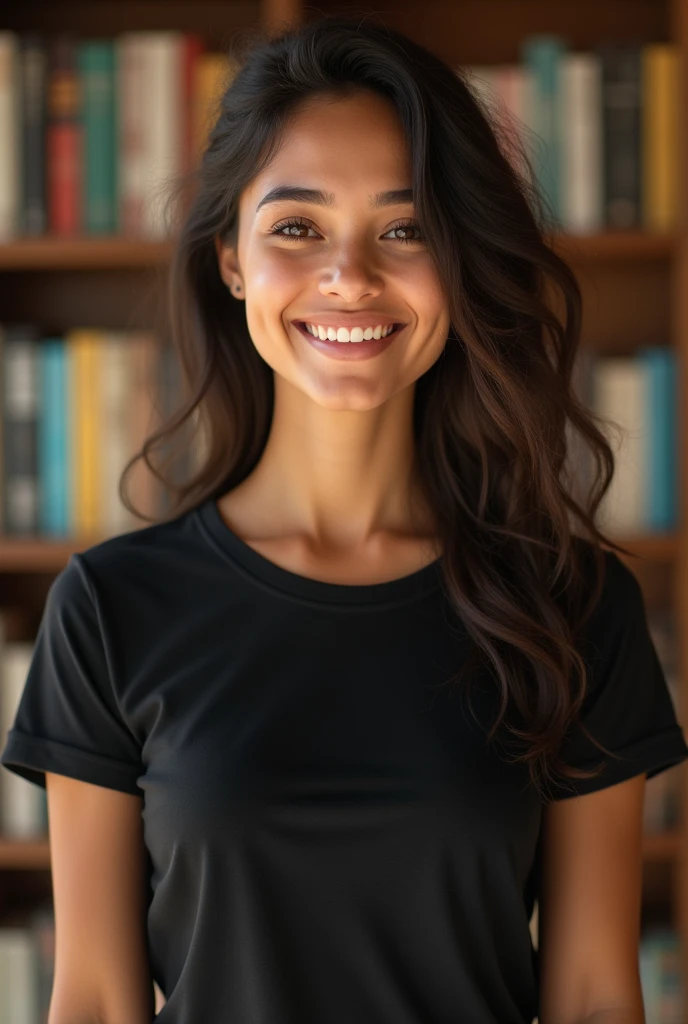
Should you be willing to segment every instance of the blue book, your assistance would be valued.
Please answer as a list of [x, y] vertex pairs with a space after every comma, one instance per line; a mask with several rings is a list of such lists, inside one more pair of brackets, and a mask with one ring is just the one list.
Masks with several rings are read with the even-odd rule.
[[637, 357], [645, 367], [647, 375], [647, 387], [649, 442], [647, 476], [647, 529], [659, 531], [674, 529], [678, 522], [677, 495], [677, 435], [676, 364], [675, 351], [668, 347], [648, 347], [638, 350]]
[[533, 107], [529, 120], [535, 135], [534, 142], [535, 150], [531, 155], [539, 192], [545, 201], [547, 222], [540, 226], [547, 230], [561, 230], [563, 225], [560, 168], [562, 157], [561, 134], [564, 130], [559, 113], [560, 99], [560, 69], [562, 57], [568, 52], [568, 44], [565, 38], [552, 34], [537, 34], [526, 37], [522, 45], [521, 59], [532, 76], [533, 87], [532, 98]]
[[71, 494], [68, 437], [67, 365], [64, 338], [50, 338], [42, 341], [39, 354], [40, 411], [38, 426], [38, 469], [40, 500], [39, 505], [40, 530], [43, 534], [62, 537], [69, 535], [71, 519], [69, 504]]

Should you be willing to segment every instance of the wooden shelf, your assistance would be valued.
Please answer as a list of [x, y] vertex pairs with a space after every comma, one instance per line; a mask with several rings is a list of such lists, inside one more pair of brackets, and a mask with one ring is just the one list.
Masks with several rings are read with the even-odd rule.
[[[60, 571], [67, 563], [69, 556], [105, 539], [99, 535], [86, 537], [51, 540], [38, 537], [14, 537], [0, 536], [0, 575], [8, 573], [43, 573]], [[643, 559], [655, 562], [670, 562], [678, 556], [680, 535], [673, 533], [660, 534], [658, 533], [617, 539], [620, 544], [637, 554]]]
[[658, 260], [672, 258], [677, 248], [677, 237], [673, 234], [664, 234], [630, 230], [628, 231], [612, 231], [589, 235], [557, 234], [551, 239], [556, 249], [564, 256], [575, 261], [579, 259], [587, 261], [604, 260]]
[[158, 266], [166, 263], [170, 258], [171, 246], [170, 241], [150, 241], [120, 237], [65, 238], [47, 236], [34, 238], [24, 238], [0, 245], [0, 270], [114, 269]]
[[622, 546], [636, 554], [642, 559], [650, 561], [660, 562], [673, 561], [678, 555], [680, 540], [680, 534], [673, 532], [662, 533], [658, 532], [639, 535], [620, 537], [609, 536]]
[[6, 839], [0, 838], [0, 870], [18, 869], [23, 870], [49, 869], [50, 863], [49, 845], [47, 838], [43, 838], [23, 840]]
[[0, 537], [0, 573], [35, 573], [58, 572], [66, 565], [70, 555], [100, 541], [102, 537], [58, 540], [53, 541], [39, 538], [7, 537]]
[[[115, 269], [159, 266], [168, 262], [172, 249], [171, 241], [150, 241], [115, 236], [66, 238], [46, 236], [33, 238], [22, 238], [0, 245], [0, 270], [12, 271], [37, 270]], [[561, 254], [574, 260], [647, 260], [668, 259], [673, 255], [676, 245], [676, 236], [629, 230], [586, 235], [555, 234], [549, 239]]]

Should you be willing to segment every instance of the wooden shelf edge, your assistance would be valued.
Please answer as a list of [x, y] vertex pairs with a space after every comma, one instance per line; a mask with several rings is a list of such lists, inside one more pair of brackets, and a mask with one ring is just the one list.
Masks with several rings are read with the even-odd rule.
[[68, 238], [46, 236], [33, 238], [22, 238], [0, 244], [0, 269], [9, 270], [45, 269], [49, 270], [72, 269], [107, 269], [149, 267], [163, 265], [168, 262], [172, 249], [171, 242], [166, 240], [156, 241], [113, 236]]
[[[170, 260], [173, 244], [171, 240], [151, 240], [114, 236], [87, 236], [68, 238], [47, 236], [18, 238], [0, 244], [0, 270], [114, 269], [163, 266]], [[575, 260], [606, 260], [665, 259], [673, 256], [679, 246], [677, 233], [663, 234], [640, 230], [618, 230], [584, 235], [557, 233], [547, 233], [546, 238], [563, 256]]]
[[50, 868], [50, 855], [48, 838], [26, 839], [22, 840], [16, 839], [0, 838], [0, 870], [42, 870]]

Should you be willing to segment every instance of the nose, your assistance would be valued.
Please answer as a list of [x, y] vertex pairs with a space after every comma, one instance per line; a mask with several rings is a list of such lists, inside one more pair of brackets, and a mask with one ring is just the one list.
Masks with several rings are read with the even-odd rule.
[[355, 250], [352, 245], [345, 250], [341, 249], [340, 255], [326, 273], [323, 273], [320, 284], [320, 293], [324, 296], [336, 296], [347, 302], [354, 302], [379, 295], [383, 286], [380, 274], [376, 269], [374, 263], [358, 245]]

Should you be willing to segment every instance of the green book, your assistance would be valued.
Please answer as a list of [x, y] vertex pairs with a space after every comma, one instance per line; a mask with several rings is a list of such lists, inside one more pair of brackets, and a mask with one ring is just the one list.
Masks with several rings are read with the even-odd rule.
[[78, 62], [82, 100], [83, 150], [83, 220], [85, 232], [89, 234], [116, 233], [118, 228], [116, 167], [117, 169], [116, 78], [115, 47], [112, 40], [89, 40], [78, 46]]

